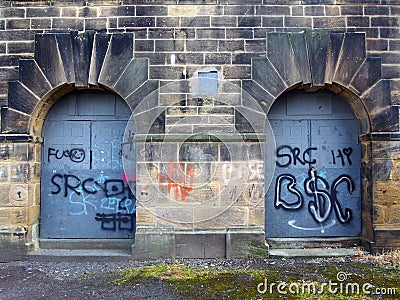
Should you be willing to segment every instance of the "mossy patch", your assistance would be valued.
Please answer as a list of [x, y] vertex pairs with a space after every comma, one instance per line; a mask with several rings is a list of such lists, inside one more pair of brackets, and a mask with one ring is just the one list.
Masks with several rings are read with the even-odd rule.
[[[114, 284], [123, 285], [140, 284], [150, 279], [160, 281], [168, 284], [174, 289], [176, 293], [184, 299], [339, 299], [398, 299], [400, 294], [399, 269], [368, 262], [361, 262], [356, 260], [343, 262], [337, 261], [323, 262], [301, 262], [294, 260], [290, 263], [279, 263], [275, 264], [273, 260], [263, 260], [264, 264], [260, 264], [257, 268], [252, 267], [240, 269], [211, 267], [207, 268], [194, 267], [176, 263], [164, 263], [140, 268], [121, 271], [118, 278], [113, 281]], [[378, 290], [385, 295], [375, 294]]]

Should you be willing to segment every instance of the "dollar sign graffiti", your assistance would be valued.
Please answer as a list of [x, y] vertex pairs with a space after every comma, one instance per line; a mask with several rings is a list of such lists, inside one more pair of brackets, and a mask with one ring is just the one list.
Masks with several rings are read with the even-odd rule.
[[[319, 223], [323, 223], [329, 216], [331, 212], [332, 207], [330, 194], [325, 190], [329, 189], [329, 185], [325, 179], [317, 175], [317, 168], [312, 168], [309, 172], [309, 178], [304, 182], [305, 191], [308, 195], [313, 197], [315, 201], [310, 201], [308, 207], [311, 214], [315, 221]], [[321, 184], [322, 188], [318, 187], [318, 182], [322, 183]]]

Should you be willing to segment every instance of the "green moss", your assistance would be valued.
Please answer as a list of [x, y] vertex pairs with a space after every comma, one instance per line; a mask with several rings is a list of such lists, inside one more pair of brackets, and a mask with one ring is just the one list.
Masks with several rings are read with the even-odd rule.
[[[152, 266], [123, 271], [113, 283], [118, 284], [139, 284], [149, 279], [158, 280], [169, 283], [172, 288], [181, 296], [186, 299], [294, 299], [375, 299], [373, 295], [361, 293], [346, 292], [346, 283], [356, 284], [361, 287], [365, 284], [381, 288], [397, 288], [396, 295], [385, 295], [384, 299], [397, 299], [400, 292], [400, 287], [398, 282], [399, 272], [397, 268], [386, 268], [379, 265], [354, 261], [355, 262], [323, 264], [315, 263], [272, 265], [265, 265], [263, 269], [219, 269], [213, 268], [203, 269], [190, 267], [178, 264], [159, 264]], [[327, 285], [329, 282], [336, 283], [337, 293], [330, 292]], [[346, 280], [339, 281], [337, 277], [339, 272], [346, 272]], [[286, 294], [278, 293], [278, 283], [282, 286]], [[260, 293], [257, 289], [258, 285], [260, 291], [265, 293]], [[342, 281], [343, 286], [339, 287]], [[299, 291], [295, 293], [290, 291]]]

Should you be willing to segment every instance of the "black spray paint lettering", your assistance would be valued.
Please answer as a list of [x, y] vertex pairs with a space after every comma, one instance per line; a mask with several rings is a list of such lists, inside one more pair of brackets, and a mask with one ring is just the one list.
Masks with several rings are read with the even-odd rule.
[[[334, 209], [336, 216], [340, 223], [344, 224], [350, 222], [352, 218], [352, 212], [348, 207], [343, 210], [338, 198], [337, 197], [339, 185], [346, 184], [347, 192], [350, 196], [354, 191], [355, 185], [351, 177], [345, 174], [339, 176], [332, 182], [332, 186], [330, 188], [328, 181], [317, 175], [317, 168], [313, 168], [309, 170], [309, 175], [304, 184], [304, 190], [307, 196], [309, 196], [313, 198], [308, 205], [309, 212], [315, 221], [320, 224], [326, 221]], [[275, 191], [275, 208], [281, 208], [288, 210], [298, 210], [302, 208], [304, 197], [301, 191], [296, 185], [296, 178], [290, 174], [282, 174], [277, 177]], [[284, 189], [292, 197], [291, 199], [282, 197], [282, 192]]]
[[297, 165], [298, 162], [302, 165], [310, 164], [315, 164], [316, 160], [315, 159], [311, 159], [311, 152], [314, 151], [319, 150], [315, 147], [312, 147], [308, 148], [302, 152], [300, 148], [296, 147], [292, 148], [291, 146], [287, 145], [283, 145], [279, 147], [278, 147], [276, 151], [276, 157], [281, 159], [286, 160], [286, 162], [282, 162], [276, 161], [278, 167], [287, 167], [293, 164], [293, 165]]
[[[329, 216], [331, 212], [332, 204], [331, 198], [329, 192], [325, 189], [329, 188], [329, 184], [325, 179], [321, 177], [316, 174], [316, 170], [314, 168], [309, 171], [309, 178], [307, 178], [304, 184], [304, 187], [306, 194], [313, 197], [315, 201], [310, 201], [308, 207], [310, 213], [313, 217], [315, 221], [319, 223], [323, 223]], [[320, 182], [321, 187], [317, 182]]]
[[[55, 190], [51, 191], [54, 196], [63, 192], [64, 197], [68, 197], [69, 193], [75, 193], [80, 196], [82, 191], [88, 194], [94, 194], [98, 193], [98, 190], [102, 190], [107, 198], [110, 197], [114, 197], [128, 193], [128, 197], [133, 196], [133, 195], [127, 183], [125, 183], [123, 179], [106, 179], [103, 184], [98, 182], [92, 178], [88, 178], [81, 180], [78, 176], [66, 174], [63, 175], [59, 174], [54, 174], [51, 179], [51, 183], [55, 186]], [[93, 186], [94, 185], [100, 189], [94, 189]]]
[[101, 222], [101, 229], [104, 230], [112, 231], [121, 230], [134, 231], [135, 216], [134, 214], [130, 214], [114, 213], [110, 214], [100, 213], [96, 213], [96, 215], [95, 220]]
[[[302, 193], [297, 189], [296, 184], [297, 184], [296, 179], [293, 175], [289, 174], [283, 174], [278, 176], [276, 181], [275, 198], [275, 208], [279, 208], [281, 206], [286, 209], [291, 209], [295, 210], [300, 208], [303, 204], [304, 199]], [[282, 186], [286, 183], [286, 189], [289, 193], [296, 200], [288, 203], [282, 196]]]
[[84, 161], [86, 155], [84, 149], [79, 148], [75, 148], [67, 150], [59, 150], [52, 148], [48, 148], [48, 161], [50, 164], [50, 158], [53, 157], [58, 160], [60, 160], [64, 158], [69, 158], [72, 162], [79, 163]]
[[[343, 213], [339, 200], [337, 198], [337, 189], [340, 184], [344, 182], [347, 184], [347, 191], [350, 195], [353, 193], [355, 186], [351, 177], [345, 174], [338, 177], [333, 181], [330, 193], [328, 192], [329, 186], [328, 182], [323, 178], [317, 175], [316, 167], [309, 170], [309, 176], [304, 184], [306, 194], [313, 197], [314, 201], [309, 201], [309, 213], [313, 216], [314, 220], [320, 223], [324, 222], [330, 216], [333, 207], [335, 210], [336, 216], [340, 223], [344, 224], [350, 222], [352, 218], [352, 211], [347, 207]], [[318, 187], [318, 182], [321, 182], [323, 188]]]
[[352, 165], [352, 162], [350, 156], [352, 154], [353, 150], [350, 146], [349, 148], [338, 149], [336, 155], [334, 150], [331, 150], [331, 152], [333, 164], [336, 164], [336, 158], [339, 158], [342, 166], [345, 166], [345, 156], [347, 160], [347, 164]]

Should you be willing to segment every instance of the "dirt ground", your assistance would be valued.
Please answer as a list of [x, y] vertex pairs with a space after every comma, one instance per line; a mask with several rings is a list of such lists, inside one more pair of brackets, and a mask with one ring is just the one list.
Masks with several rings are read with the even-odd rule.
[[[156, 276], [139, 278], [134, 282], [122, 285], [116, 284], [114, 280], [121, 276], [121, 271], [125, 270], [136, 269], [159, 264], [173, 264], [202, 270], [213, 269], [221, 271], [232, 270], [261, 270], [271, 276], [276, 276], [281, 281], [291, 278], [297, 281], [316, 281], [325, 282], [330, 275], [337, 277], [333, 273], [342, 271], [365, 280], [376, 281], [375, 285], [381, 284], [380, 280], [389, 274], [387, 270], [400, 281], [400, 265], [388, 268], [373, 262], [354, 260], [347, 258], [328, 259], [270, 259], [236, 260], [219, 259], [209, 260], [150, 261], [102, 262], [35, 262], [21, 261], [5, 263], [0, 263], [0, 299], [133, 299], [161, 299], [165, 300], [174, 299], [238, 299], [229, 291], [232, 287], [225, 286], [222, 280], [217, 290], [221, 290], [220, 294], [207, 294], [207, 287], [202, 284], [195, 288], [194, 293], [187, 293], [176, 288], [171, 280], [164, 280]], [[256, 295], [247, 299], [293, 299], [274, 295], [270, 296]], [[248, 290], [256, 291], [258, 281], [248, 280]], [[378, 295], [361, 299], [386, 299], [387, 297]], [[398, 295], [389, 299], [400, 299], [400, 288], [397, 288]], [[353, 297], [344, 299], [358, 299]]]

